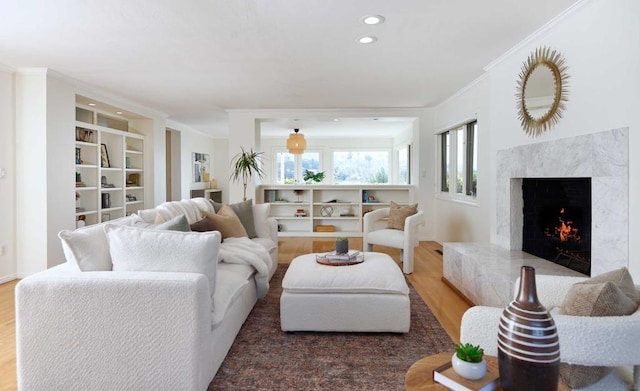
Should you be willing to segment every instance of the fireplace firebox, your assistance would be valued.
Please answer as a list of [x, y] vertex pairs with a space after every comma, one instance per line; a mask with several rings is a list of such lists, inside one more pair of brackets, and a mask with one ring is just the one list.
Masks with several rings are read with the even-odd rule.
[[584, 274], [590, 275], [591, 263], [591, 178], [524, 178], [522, 182], [523, 204], [523, 239], [522, 250], [526, 252], [559, 264]]

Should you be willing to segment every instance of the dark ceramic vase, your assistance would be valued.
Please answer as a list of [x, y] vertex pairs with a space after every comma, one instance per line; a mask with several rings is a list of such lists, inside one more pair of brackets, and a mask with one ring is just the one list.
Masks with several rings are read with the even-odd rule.
[[535, 268], [524, 265], [521, 269], [520, 285], [517, 297], [504, 310], [500, 320], [498, 338], [498, 351], [499, 373], [503, 391], [556, 391], [558, 386], [560, 357], [560, 349], [557, 331], [554, 321], [546, 309], [538, 302], [535, 279]]

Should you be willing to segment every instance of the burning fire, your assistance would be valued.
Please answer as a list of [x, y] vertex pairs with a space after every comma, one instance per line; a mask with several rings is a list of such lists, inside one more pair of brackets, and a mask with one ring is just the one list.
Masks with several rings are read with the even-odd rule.
[[565, 242], [570, 241], [580, 242], [581, 238], [579, 234], [578, 235], [579, 230], [572, 227], [573, 221], [565, 221], [563, 217], [565, 212], [564, 208], [561, 208], [559, 218], [560, 226], [554, 228], [554, 234], [550, 234], [548, 228], [545, 233], [548, 236], [557, 236], [561, 242]]

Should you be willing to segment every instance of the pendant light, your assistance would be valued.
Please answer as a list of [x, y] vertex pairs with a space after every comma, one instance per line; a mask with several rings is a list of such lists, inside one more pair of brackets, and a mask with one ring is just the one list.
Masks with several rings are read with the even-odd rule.
[[296, 154], [302, 154], [306, 148], [306, 141], [303, 134], [298, 133], [300, 129], [294, 129], [295, 133], [291, 133], [287, 141], [287, 148], [289, 153]]

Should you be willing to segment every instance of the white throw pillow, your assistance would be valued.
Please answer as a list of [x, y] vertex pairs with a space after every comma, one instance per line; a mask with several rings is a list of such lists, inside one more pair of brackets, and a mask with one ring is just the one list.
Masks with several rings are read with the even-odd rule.
[[257, 237], [266, 238], [271, 238], [268, 225], [265, 221], [269, 218], [270, 210], [270, 204], [266, 203], [262, 204], [257, 204], [253, 206], [253, 216], [255, 224], [255, 229]]
[[216, 274], [218, 253], [221, 238], [220, 233], [216, 231], [206, 232], [195, 232], [163, 231], [107, 224], [104, 228], [107, 238], [113, 266], [113, 271], [142, 271], [199, 273], [207, 276], [210, 284], [210, 293], [215, 291]]
[[58, 233], [66, 260], [76, 268], [81, 271], [110, 271], [112, 267], [108, 243], [103, 228], [103, 224], [100, 224], [74, 230], [76, 231], [63, 230]]
[[[76, 268], [81, 271], [110, 271], [112, 266], [107, 239], [103, 229], [104, 224], [98, 224], [77, 229], [73, 231], [67, 230], [63, 230], [58, 233], [67, 262]], [[132, 225], [136, 215], [116, 219], [110, 222], [110, 224], [127, 225]]]

